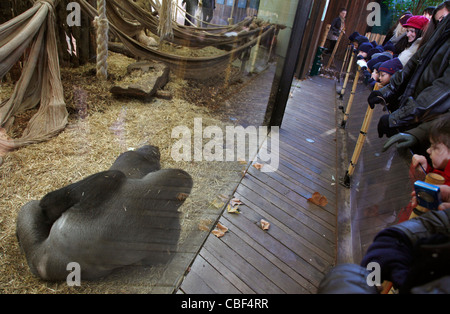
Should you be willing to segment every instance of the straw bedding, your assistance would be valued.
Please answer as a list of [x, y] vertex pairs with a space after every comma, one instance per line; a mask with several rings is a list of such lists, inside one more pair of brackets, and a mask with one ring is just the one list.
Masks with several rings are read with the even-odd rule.
[[[15, 235], [15, 223], [18, 210], [28, 201], [40, 199], [47, 193], [77, 181], [91, 174], [108, 169], [118, 155], [127, 150], [149, 144], [159, 147], [161, 154], [161, 168], [180, 168], [186, 171], [193, 177], [194, 187], [191, 195], [180, 209], [183, 214], [181, 241], [190, 241], [186, 236], [190, 230], [199, 229], [199, 223], [211, 210], [210, 204], [221, 194], [231, 193], [227, 189], [231, 181], [239, 181], [243, 165], [237, 162], [175, 162], [170, 155], [170, 150], [176, 139], [171, 138], [172, 129], [179, 125], [186, 125], [193, 131], [194, 118], [202, 118], [204, 127], [211, 125], [224, 126], [225, 119], [206, 106], [199, 106], [182, 98], [187, 92], [188, 85], [187, 81], [172, 77], [165, 89], [170, 91], [174, 96], [172, 100], [155, 99], [145, 102], [132, 99], [116, 99], [109, 92], [112, 84], [125, 78], [127, 65], [135, 61], [121, 55], [110, 53], [108, 61], [108, 81], [102, 83], [95, 78], [95, 65], [91, 64], [75, 69], [62, 69], [61, 75], [64, 87], [64, 97], [70, 114], [68, 127], [59, 135], [47, 142], [28, 146], [7, 154], [0, 169], [0, 293], [97, 293], [146, 292], [160, 277], [164, 270], [164, 266], [148, 269], [134, 268], [130, 270], [120, 270], [104, 279], [93, 282], [82, 282], [81, 287], [70, 288], [64, 283], [45, 282], [32, 275], [20, 250]], [[23, 125], [33, 113], [26, 113], [16, 119], [16, 125], [9, 136], [18, 137], [23, 130]], [[10, 96], [11, 87], [7, 82], [0, 91], [0, 101]], [[140, 292], [136, 281], [129, 283], [129, 278], [143, 278], [142, 288]]]

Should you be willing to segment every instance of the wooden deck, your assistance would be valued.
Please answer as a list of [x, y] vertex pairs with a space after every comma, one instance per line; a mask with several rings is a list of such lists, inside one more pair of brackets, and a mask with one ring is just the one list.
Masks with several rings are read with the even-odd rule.
[[[336, 260], [337, 217], [338, 163], [335, 81], [318, 77], [300, 82], [294, 81], [290, 100], [287, 107], [284, 121], [279, 133], [279, 168], [273, 172], [264, 172], [251, 166], [234, 194], [244, 203], [239, 207], [241, 214], [231, 214], [225, 211], [218, 221], [230, 230], [221, 239], [210, 234], [192, 264], [177, 292], [190, 294], [211, 293], [304, 294], [315, 293], [318, 285], [326, 272], [333, 266]], [[315, 191], [327, 197], [329, 203], [322, 208], [307, 201]], [[270, 224], [269, 231], [263, 231], [259, 225], [261, 219], [267, 220]]]

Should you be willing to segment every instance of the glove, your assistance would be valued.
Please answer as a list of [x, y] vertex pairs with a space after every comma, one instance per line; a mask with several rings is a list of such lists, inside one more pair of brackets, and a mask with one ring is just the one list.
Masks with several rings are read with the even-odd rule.
[[371, 109], [374, 109], [376, 103], [377, 104], [385, 103], [383, 96], [383, 94], [379, 91], [372, 91], [368, 98], [369, 107], [370, 105]]
[[384, 134], [385, 135], [389, 138], [398, 133], [400, 133], [395, 129], [390, 127], [389, 124], [389, 115], [385, 115], [381, 117], [378, 124], [378, 132], [379, 138], [382, 138]]
[[388, 150], [392, 145], [396, 144], [396, 148], [399, 150], [405, 150], [410, 148], [418, 144], [418, 141], [416, 137], [410, 134], [406, 133], [400, 133], [393, 136], [387, 141], [383, 147], [382, 152], [384, 152]]
[[357, 63], [357, 65], [361, 67], [362, 71], [363, 70], [367, 69], [367, 64], [365, 60], [358, 60]]

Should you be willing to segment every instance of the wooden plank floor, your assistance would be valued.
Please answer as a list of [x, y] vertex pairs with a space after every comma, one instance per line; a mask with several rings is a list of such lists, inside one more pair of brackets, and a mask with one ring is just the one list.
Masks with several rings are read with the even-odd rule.
[[[279, 134], [279, 168], [273, 172], [264, 172], [250, 166], [234, 195], [244, 203], [240, 206], [241, 214], [231, 214], [226, 211], [221, 215], [218, 221], [230, 229], [221, 239], [210, 234], [191, 266], [177, 292], [190, 294], [209, 293], [307, 294], [316, 292], [318, 285], [326, 272], [334, 265], [336, 258], [336, 238], [337, 230], [336, 221], [337, 199], [337, 161], [335, 82], [318, 77], [300, 82], [294, 81], [283, 124]], [[322, 208], [307, 201], [315, 191], [327, 197], [329, 203]], [[259, 225], [261, 219], [267, 220], [270, 224], [269, 231], [263, 231]]]

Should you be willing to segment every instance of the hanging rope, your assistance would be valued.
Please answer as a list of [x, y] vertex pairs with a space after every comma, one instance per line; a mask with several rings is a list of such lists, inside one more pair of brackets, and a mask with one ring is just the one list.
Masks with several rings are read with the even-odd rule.
[[172, 40], [174, 36], [172, 26], [172, 19], [171, 21], [172, 13], [172, 9], [171, 0], [162, 0], [162, 5], [160, 10], [159, 13], [160, 20], [159, 21], [158, 32], [160, 43], [166, 38]]
[[96, 66], [97, 72], [97, 77], [101, 78], [106, 80], [107, 76], [107, 67], [108, 45], [108, 31], [109, 27], [108, 25], [108, 21], [106, 17], [106, 5], [105, 0], [97, 0], [97, 11], [98, 15], [94, 21], [96, 26], [97, 34], [97, 62]]

